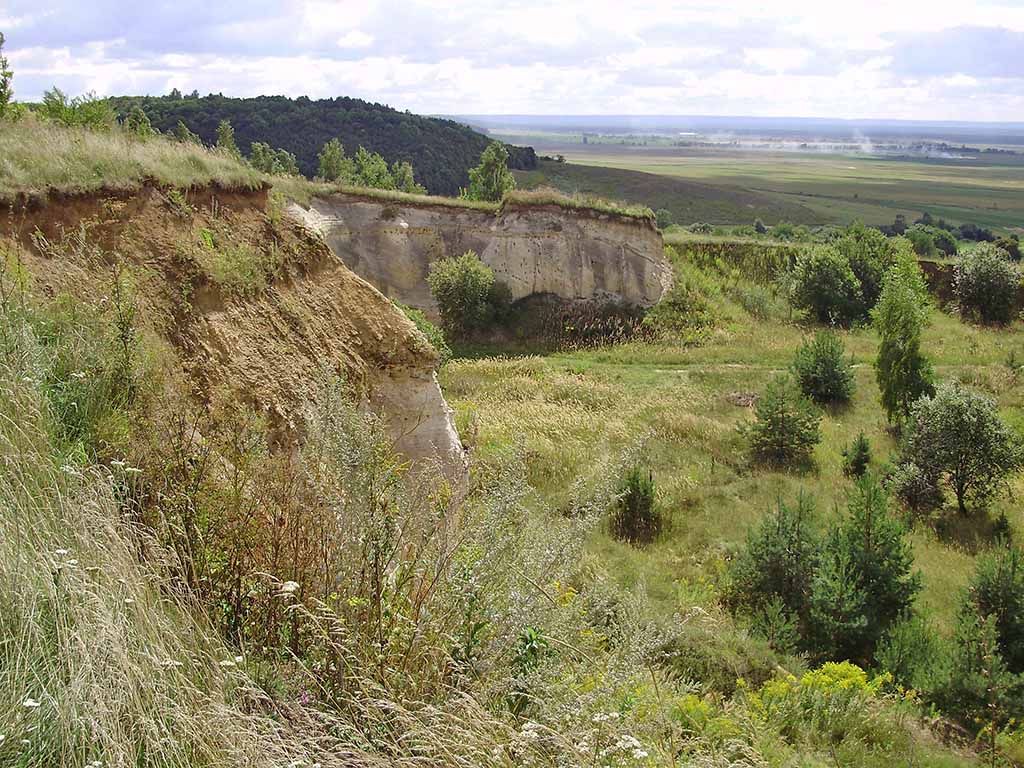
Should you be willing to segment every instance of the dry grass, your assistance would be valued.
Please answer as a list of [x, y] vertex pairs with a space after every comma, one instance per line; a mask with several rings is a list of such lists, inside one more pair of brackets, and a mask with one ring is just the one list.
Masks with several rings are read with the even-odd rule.
[[502, 206], [513, 205], [535, 206], [552, 205], [568, 209], [595, 211], [630, 218], [645, 220], [653, 223], [655, 216], [652, 210], [644, 205], [610, 201], [593, 195], [579, 194], [567, 195], [551, 188], [542, 188], [535, 190], [514, 190], [506, 194], [502, 201]]
[[224, 187], [254, 189], [263, 183], [263, 175], [228, 155], [194, 144], [182, 143], [159, 137], [143, 140], [116, 129], [106, 132], [60, 126], [29, 116], [15, 122], [0, 123], [0, 199], [52, 190], [68, 193], [81, 193], [100, 188], [131, 189], [150, 178], [163, 185], [185, 188], [216, 183]]

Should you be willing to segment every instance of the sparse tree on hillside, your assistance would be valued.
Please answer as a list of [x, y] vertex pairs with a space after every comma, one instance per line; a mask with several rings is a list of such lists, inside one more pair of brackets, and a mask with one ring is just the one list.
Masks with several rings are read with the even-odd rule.
[[466, 333], [485, 328], [495, 317], [495, 298], [496, 283], [493, 270], [481, 262], [475, 252], [468, 251], [458, 258], [448, 257], [431, 263], [427, 279], [432, 295], [437, 303], [444, 327], [456, 333]]
[[426, 194], [426, 189], [415, 181], [413, 166], [407, 161], [395, 161], [391, 167], [391, 175], [395, 189], [404, 192], [414, 194]]
[[655, 214], [657, 227], [662, 230], [666, 229], [674, 223], [672, 213], [666, 209], [658, 209]]
[[387, 190], [395, 189], [395, 184], [386, 160], [378, 153], [373, 153], [360, 146], [357, 151], [355, 158], [355, 183], [364, 187]]
[[241, 159], [241, 154], [235, 141], [234, 130], [231, 124], [228, 120], [221, 120], [217, 129], [217, 137], [216, 146], [221, 150], [237, 158]]
[[937, 485], [944, 478], [955, 494], [960, 514], [967, 514], [969, 503], [982, 508], [1006, 486], [1009, 478], [1020, 470], [1024, 458], [1019, 437], [1000, 419], [995, 402], [955, 382], [940, 386], [933, 397], [924, 397], [914, 403], [910, 413], [911, 420], [900, 462], [918, 467]]
[[353, 160], [346, 156], [344, 147], [340, 140], [332, 137], [323, 147], [318, 156], [318, 177], [328, 182], [350, 182], [355, 174], [355, 164]]
[[292, 154], [282, 149], [274, 150], [268, 144], [254, 141], [251, 145], [250, 162], [254, 168], [262, 172], [273, 175], [298, 175], [299, 171], [295, 158]]
[[141, 107], [134, 106], [125, 120], [124, 126], [127, 131], [140, 137], [148, 137], [155, 134], [148, 117]]
[[843, 234], [833, 242], [833, 246], [846, 258], [861, 287], [861, 303], [857, 310], [858, 316], [865, 319], [876, 304], [880, 295], [884, 274], [894, 260], [897, 248], [896, 243], [876, 229], [867, 227], [862, 222], [856, 222], [847, 228]]
[[[891, 626], [907, 614], [921, 585], [920, 574], [913, 571], [913, 555], [905, 526], [888, 511], [888, 496], [874, 476], [867, 474], [858, 481], [848, 500], [848, 513], [841, 523], [832, 528], [822, 557], [822, 568], [815, 580], [811, 600], [814, 627], [820, 634], [818, 649], [832, 659], [850, 659], [863, 663], [870, 661], [879, 640]], [[847, 611], [852, 606], [860, 606], [856, 612]], [[855, 598], [837, 600], [837, 595]]]
[[179, 120], [174, 130], [174, 136], [179, 142], [187, 143], [202, 144], [200, 137], [189, 129], [185, 123], [181, 120]]
[[874, 324], [880, 336], [879, 354], [875, 362], [876, 376], [881, 395], [881, 400], [890, 422], [900, 424], [908, 416], [912, 404], [920, 397], [934, 392], [932, 367], [921, 351], [921, 336], [926, 320], [926, 295], [922, 276], [916, 264], [903, 259], [889, 269], [877, 304], [872, 313]]
[[3, 54], [3, 47], [5, 40], [3, 33], [0, 33], [0, 118], [4, 117], [13, 96], [12, 82], [14, 73], [10, 70], [8, 60]]
[[863, 300], [860, 283], [850, 266], [849, 259], [831, 246], [818, 246], [799, 256], [793, 272], [791, 301], [795, 307], [806, 310], [819, 322], [830, 324], [849, 325], [860, 316]]
[[1003, 324], [1012, 321], [1022, 275], [1018, 266], [1009, 261], [1009, 255], [1002, 249], [991, 243], [981, 243], [972, 251], [961, 256], [954, 273], [954, 287], [962, 314], [979, 319], [983, 322]]
[[515, 180], [508, 168], [508, 160], [509, 156], [507, 148], [501, 142], [493, 142], [482, 152], [480, 164], [469, 171], [470, 183], [469, 187], [463, 195], [469, 199], [496, 202], [501, 200], [505, 193], [515, 188]]

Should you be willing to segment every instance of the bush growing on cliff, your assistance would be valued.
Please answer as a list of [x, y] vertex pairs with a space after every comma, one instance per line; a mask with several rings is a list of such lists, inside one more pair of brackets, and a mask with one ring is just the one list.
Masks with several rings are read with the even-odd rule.
[[852, 270], [849, 259], [831, 246], [818, 246], [799, 257], [792, 275], [792, 301], [794, 306], [805, 310], [819, 322], [847, 326], [860, 316], [863, 299], [860, 282]]
[[444, 327], [458, 334], [466, 334], [482, 330], [501, 316], [507, 303], [507, 288], [496, 281], [493, 270], [481, 262], [475, 252], [468, 251], [461, 256], [445, 258], [431, 263], [427, 280], [433, 296], [438, 305]]
[[442, 365], [452, 358], [452, 351], [441, 329], [429, 320], [422, 311], [405, 305], [396, 301], [395, 303], [424, 336], [438, 354], [440, 364]]
[[991, 244], [983, 243], [961, 257], [955, 269], [954, 286], [962, 315], [976, 318], [985, 323], [1004, 324], [1012, 320], [1021, 281], [1021, 270], [1010, 262], [1003, 250]]

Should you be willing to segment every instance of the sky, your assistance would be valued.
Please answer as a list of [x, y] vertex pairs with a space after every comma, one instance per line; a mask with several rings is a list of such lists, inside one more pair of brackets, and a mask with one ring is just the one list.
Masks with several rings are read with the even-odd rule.
[[714, 0], [706, 2], [630, 2], [626, 0], [497, 0], [451, 1], [205, 0], [0, 0], [0, 32], [4, 33], [17, 99], [36, 100], [54, 84], [70, 94], [164, 94], [173, 89], [230, 95], [352, 96], [426, 114], [729, 115], [988, 121], [1024, 121], [1024, 0], [907, 0], [840, 2], [830, 0]]

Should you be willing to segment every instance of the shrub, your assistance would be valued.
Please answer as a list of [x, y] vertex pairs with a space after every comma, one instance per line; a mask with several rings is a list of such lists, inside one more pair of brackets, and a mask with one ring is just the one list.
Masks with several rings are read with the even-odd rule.
[[892, 625], [907, 614], [920, 587], [920, 574], [912, 571], [913, 555], [905, 526], [888, 512], [888, 497], [880, 483], [869, 474], [860, 480], [848, 500], [848, 513], [840, 523], [832, 528], [824, 552], [820, 569], [814, 579], [811, 598], [811, 613], [816, 650], [832, 659], [851, 659], [869, 663], [879, 640]]
[[1006, 252], [1011, 260], [1020, 262], [1021, 258], [1020, 241], [1017, 235], [1012, 236], [1001, 236], [994, 241], [994, 245]]
[[657, 227], [663, 230], [673, 225], [674, 221], [672, 213], [665, 209], [658, 209], [655, 213], [656, 223]]
[[805, 398], [792, 378], [782, 374], [771, 381], [756, 405], [756, 421], [743, 428], [748, 440], [752, 458], [757, 462], [777, 466], [794, 465], [809, 462], [814, 447], [820, 440], [820, 412], [809, 399]]
[[932, 258], [936, 256], [938, 252], [934, 239], [929, 229], [924, 227], [915, 225], [907, 230], [904, 235], [910, 242], [915, 253], [919, 256], [927, 258]]
[[662, 515], [656, 504], [653, 475], [650, 470], [635, 465], [627, 473], [610, 519], [610, 531], [615, 538], [635, 544], [651, 543], [661, 532], [663, 524]]
[[[755, 616], [769, 612], [796, 621], [801, 636], [806, 634], [812, 579], [818, 562], [819, 537], [815, 523], [813, 498], [801, 493], [795, 506], [789, 506], [779, 500], [774, 513], [767, 514], [757, 529], [748, 533], [746, 545], [731, 565], [727, 600], [734, 609], [743, 608]], [[770, 607], [776, 602], [781, 605], [774, 610]]]
[[106, 101], [99, 99], [92, 93], [69, 99], [59, 88], [54, 88], [44, 93], [42, 104], [37, 111], [46, 118], [69, 127], [82, 127], [98, 131], [110, 130], [116, 123], [116, 114]]
[[915, 466], [923, 476], [921, 482], [930, 482], [935, 489], [943, 479], [955, 493], [960, 513], [966, 515], [968, 502], [982, 508], [1007, 485], [1008, 479], [1021, 468], [1023, 458], [1019, 437], [999, 418], [996, 402], [972, 391], [958, 383], [941, 385], [933, 397], [924, 397], [915, 403], [911, 411], [911, 422], [901, 454], [901, 463]]
[[792, 277], [792, 301], [795, 307], [805, 310], [820, 322], [830, 324], [849, 325], [860, 315], [863, 300], [860, 283], [851, 268], [849, 260], [832, 246], [817, 246], [801, 255], [797, 260]]
[[1012, 320], [1021, 281], [1021, 270], [1009, 261], [1004, 251], [989, 243], [981, 243], [972, 251], [961, 256], [954, 273], [954, 289], [963, 315], [976, 318], [985, 323], [1004, 324]]
[[834, 332], [823, 331], [816, 334], [813, 341], [804, 342], [797, 352], [792, 368], [803, 394], [818, 404], [847, 403], [853, 395], [854, 381], [851, 361], [844, 356], [844, 347], [842, 341]]
[[832, 243], [839, 253], [847, 259], [854, 275], [860, 283], [861, 293], [861, 302], [857, 309], [857, 317], [867, 317], [868, 313], [876, 304], [879, 298], [885, 273], [894, 260], [898, 247], [895, 242], [876, 229], [867, 227], [858, 221], [844, 230]]
[[444, 326], [456, 333], [464, 334], [482, 330], [499, 316], [508, 299], [507, 288], [496, 282], [493, 270], [479, 260], [475, 252], [468, 251], [459, 257], [449, 257], [433, 262], [430, 266], [427, 280], [434, 298], [437, 303]]
[[934, 393], [932, 366], [920, 351], [921, 335], [926, 319], [926, 295], [922, 276], [916, 264], [904, 259], [894, 264], [887, 273], [880, 298], [872, 313], [874, 324], [880, 338], [879, 353], [875, 362], [876, 378], [880, 391], [881, 401], [890, 422], [901, 423], [908, 415], [912, 403], [922, 396]]
[[351, 182], [355, 172], [355, 166], [354, 161], [346, 156], [344, 147], [338, 138], [331, 138], [322, 148], [318, 156], [318, 178], [334, 182], [340, 181], [345, 182]]
[[399, 303], [395, 302], [398, 307], [425, 337], [433, 349], [438, 353], [439, 365], [443, 365], [452, 358], [452, 351], [446, 340], [442, 330], [429, 320], [422, 311]]
[[845, 446], [842, 451], [843, 461], [843, 472], [846, 477], [860, 478], [867, 472], [871, 461], [871, 453], [870, 444], [866, 436], [861, 432], [852, 444]]

